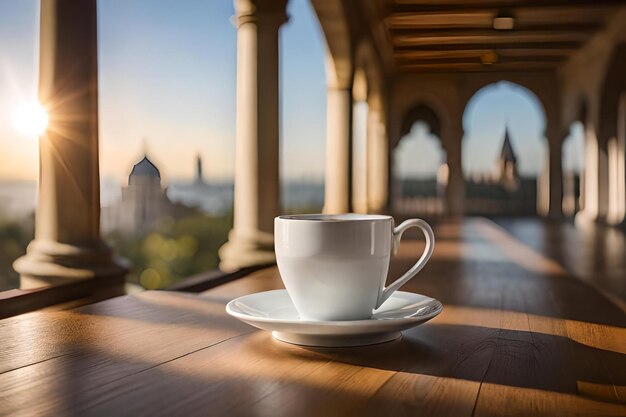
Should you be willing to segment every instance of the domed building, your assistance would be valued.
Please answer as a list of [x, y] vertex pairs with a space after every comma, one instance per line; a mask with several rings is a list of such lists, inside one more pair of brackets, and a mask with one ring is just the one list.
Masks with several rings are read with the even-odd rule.
[[154, 227], [158, 221], [167, 218], [179, 218], [191, 214], [195, 209], [171, 202], [167, 195], [166, 190], [161, 183], [161, 175], [159, 169], [145, 154], [143, 159], [133, 166], [128, 178], [128, 184], [121, 191], [121, 199], [117, 205], [108, 208], [103, 211], [103, 229], [137, 233], [147, 231]]
[[139, 162], [133, 166], [128, 181], [129, 185], [156, 184], [160, 187], [161, 177], [159, 169], [148, 158], [144, 153], [144, 158]]

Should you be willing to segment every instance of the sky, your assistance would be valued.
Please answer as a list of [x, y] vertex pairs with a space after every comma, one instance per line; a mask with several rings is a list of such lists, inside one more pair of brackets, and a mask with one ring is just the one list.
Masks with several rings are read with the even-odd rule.
[[[232, 176], [234, 164], [236, 61], [236, 30], [231, 21], [234, 11], [232, 1], [178, 0], [108, 0], [99, 2], [99, 24], [100, 148], [102, 177], [123, 180], [146, 149], [149, 155], [161, 169], [165, 179], [185, 179], [194, 176], [195, 157], [198, 153], [203, 157], [205, 175], [212, 179], [226, 179]], [[325, 143], [325, 102], [324, 45], [317, 21], [306, 0], [292, 0], [289, 7], [290, 20], [281, 28], [281, 136], [282, 172], [285, 177], [322, 178]], [[36, 72], [38, 2], [33, 0], [1, 0], [0, 8], [0, 178], [36, 179], [38, 169], [36, 140], [14, 131], [12, 119], [18, 103], [36, 97]]]
[[[231, 0], [108, 0], [99, 2], [100, 136], [101, 175], [103, 179], [122, 182], [145, 150], [161, 170], [166, 181], [193, 178], [196, 154], [203, 157], [205, 176], [210, 180], [231, 179], [234, 167], [236, 60], [236, 30], [232, 23], [233, 5]], [[288, 12], [290, 19], [282, 28], [280, 37], [281, 105], [281, 170], [283, 178], [321, 180], [324, 171], [326, 93], [324, 67], [324, 39], [308, 0], [290, 0]], [[13, 126], [14, 113], [19, 104], [36, 97], [38, 26], [38, 0], [0, 0], [0, 179], [36, 179], [38, 167], [37, 140], [17, 132]], [[512, 84], [496, 84], [475, 95], [465, 112], [464, 165], [466, 172], [489, 171], [500, 148], [505, 124], [509, 126], [514, 147], [519, 156], [521, 172], [530, 174], [538, 172], [543, 154], [543, 115], [539, 102], [527, 91]], [[438, 141], [417, 125], [401, 143], [396, 154], [400, 172], [409, 177], [435, 171], [442, 155]], [[576, 155], [576, 148], [567, 154]]]

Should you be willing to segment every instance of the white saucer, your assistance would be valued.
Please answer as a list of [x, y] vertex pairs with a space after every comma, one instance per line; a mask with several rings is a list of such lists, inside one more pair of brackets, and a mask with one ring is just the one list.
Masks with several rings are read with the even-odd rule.
[[400, 332], [419, 325], [435, 317], [442, 311], [443, 307], [439, 301], [419, 294], [397, 291], [374, 313], [372, 319], [353, 321], [300, 321], [299, 316], [286, 290], [274, 290], [242, 296], [228, 303], [225, 309], [229, 314], [259, 329], [272, 331], [273, 337], [284, 342], [301, 345], [325, 347], [357, 346], [388, 342], [401, 336]]

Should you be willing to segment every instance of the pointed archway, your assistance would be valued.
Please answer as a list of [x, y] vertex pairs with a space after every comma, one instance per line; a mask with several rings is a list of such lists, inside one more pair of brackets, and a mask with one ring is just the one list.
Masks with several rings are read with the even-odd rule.
[[392, 205], [394, 212], [406, 214], [439, 215], [445, 211], [445, 193], [448, 180], [446, 154], [441, 141], [441, 126], [440, 117], [432, 107], [424, 103], [418, 103], [407, 113], [402, 122], [401, 131], [401, 137], [393, 151], [392, 160]]
[[542, 172], [547, 154], [547, 141], [545, 137], [546, 121], [544, 106], [534, 93], [522, 86], [505, 80], [486, 86], [477, 91], [467, 104], [463, 118], [463, 123], [465, 134], [463, 141], [463, 167], [466, 178], [466, 211], [470, 214], [491, 214], [536, 215], [539, 195], [538, 179]]

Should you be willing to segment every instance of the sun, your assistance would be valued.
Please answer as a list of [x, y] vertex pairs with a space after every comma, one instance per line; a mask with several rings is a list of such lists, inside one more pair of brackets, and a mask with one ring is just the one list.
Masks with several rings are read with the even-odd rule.
[[25, 135], [36, 137], [44, 133], [47, 128], [49, 119], [45, 108], [37, 102], [30, 102], [22, 105], [18, 108], [15, 114], [14, 123], [15, 129]]

